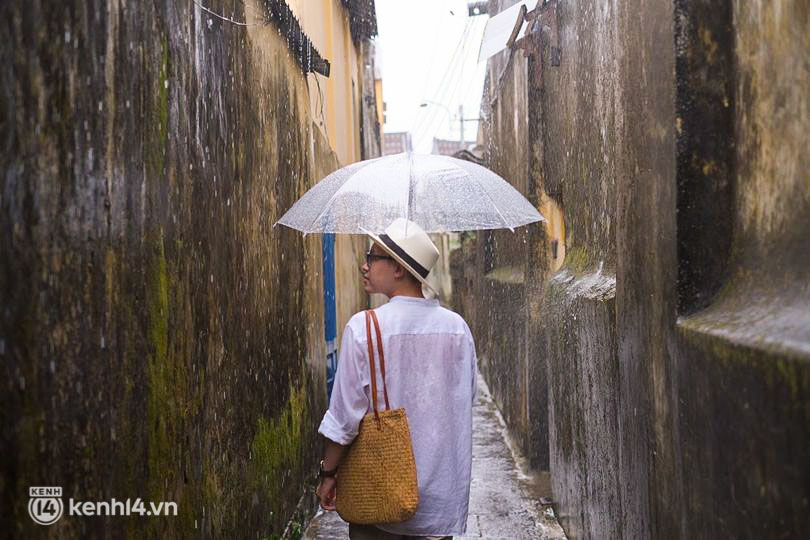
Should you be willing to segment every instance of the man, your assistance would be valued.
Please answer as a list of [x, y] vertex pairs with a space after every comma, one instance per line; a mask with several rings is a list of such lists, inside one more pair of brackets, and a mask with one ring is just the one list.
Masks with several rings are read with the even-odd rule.
[[[349, 535], [352, 540], [366, 539], [447, 538], [465, 533], [470, 489], [472, 440], [472, 407], [476, 390], [476, 365], [474, 344], [468, 326], [459, 315], [441, 307], [436, 299], [426, 299], [423, 294], [427, 276], [440, 254], [425, 232], [415, 223], [399, 218], [380, 235], [369, 234], [373, 243], [361, 268], [365, 290], [369, 293], [383, 293], [391, 300], [377, 310], [386, 362], [386, 382], [391, 409], [404, 407], [409, 421], [419, 488], [419, 505], [415, 515], [405, 522], [370, 525], [350, 524]], [[318, 431], [326, 437], [325, 456], [320, 465], [318, 495], [323, 509], [334, 510], [340, 462], [357, 433], [361, 420], [371, 409], [371, 389], [364, 314], [360, 312], [351, 318], [344, 331], [330, 404]]]

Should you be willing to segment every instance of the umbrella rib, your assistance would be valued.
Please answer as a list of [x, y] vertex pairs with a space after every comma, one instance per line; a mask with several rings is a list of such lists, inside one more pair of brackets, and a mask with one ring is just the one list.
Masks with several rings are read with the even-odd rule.
[[413, 153], [408, 151], [408, 201], [406, 211], [406, 224], [405, 233], [407, 236], [407, 226], [411, 216], [411, 212], [413, 201], [413, 193], [414, 189], [413, 182]]
[[477, 176], [471, 175], [484, 193], [490, 201], [490, 202], [495, 209], [502, 221], [505, 227], [509, 228], [510, 232], [514, 232], [514, 228], [510, 226], [498, 207], [495, 203], [491, 195], [489, 194], [481, 183]]
[[351, 175], [347, 176], [346, 180], [340, 186], [333, 194], [318, 214], [310, 223], [308, 231], [304, 231], [309, 233], [313, 226], [323, 215], [329, 207], [337, 195], [340, 190], [349, 182], [354, 174], [361, 170], [375, 161], [380, 158], [378, 158], [371, 160], [354, 170]]

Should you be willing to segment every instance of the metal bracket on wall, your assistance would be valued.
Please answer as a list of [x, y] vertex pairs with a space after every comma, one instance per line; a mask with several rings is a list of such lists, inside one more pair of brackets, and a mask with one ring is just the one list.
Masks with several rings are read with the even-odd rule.
[[[544, 34], [548, 35], [548, 40], [550, 48], [550, 61], [552, 66], [559, 66], [561, 62], [561, 53], [557, 9], [560, 0], [539, 0], [537, 5], [532, 11], [528, 11], [525, 5], [521, 6], [519, 15], [507, 44], [507, 48], [514, 48], [523, 49], [528, 54], [535, 53], [537, 49], [532, 42], [535, 35], [542, 40]], [[530, 26], [522, 37], [518, 38], [524, 22]]]

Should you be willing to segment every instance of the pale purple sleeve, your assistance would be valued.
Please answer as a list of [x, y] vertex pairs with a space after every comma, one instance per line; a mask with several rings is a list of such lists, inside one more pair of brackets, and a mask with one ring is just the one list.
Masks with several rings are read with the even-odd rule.
[[329, 407], [324, 416], [318, 431], [327, 438], [341, 445], [349, 445], [357, 435], [360, 423], [368, 410], [368, 399], [364, 389], [364, 378], [359, 366], [364, 365], [362, 343], [357, 340], [351, 328], [347, 324], [342, 339], [338, 359], [338, 366], [333, 385]]

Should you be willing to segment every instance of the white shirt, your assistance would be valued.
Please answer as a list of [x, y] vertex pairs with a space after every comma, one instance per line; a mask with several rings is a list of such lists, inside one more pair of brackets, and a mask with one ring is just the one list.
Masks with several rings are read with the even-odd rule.
[[[405, 522], [376, 525], [381, 529], [394, 534], [415, 535], [460, 536], [466, 532], [471, 474], [472, 432], [472, 408], [476, 391], [475, 348], [469, 328], [459, 315], [440, 306], [437, 300], [397, 296], [376, 310], [383, 339], [388, 396], [391, 409], [404, 407], [408, 419], [417, 471], [419, 502], [416, 514]], [[367, 413], [372, 412], [370, 378], [364, 312], [352, 316], [344, 331], [330, 403], [318, 431], [329, 439], [343, 445], [349, 445], [357, 435], [360, 422]], [[385, 406], [379, 362], [377, 357], [378, 410], [384, 410]]]

